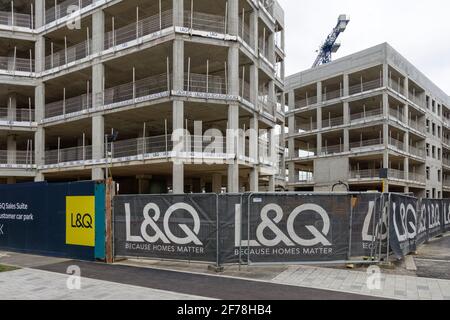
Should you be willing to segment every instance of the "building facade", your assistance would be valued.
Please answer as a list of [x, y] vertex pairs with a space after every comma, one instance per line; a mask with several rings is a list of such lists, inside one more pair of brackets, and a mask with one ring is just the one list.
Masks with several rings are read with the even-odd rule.
[[[287, 138], [288, 154], [286, 158], [289, 175], [289, 190], [306, 191], [326, 191], [347, 189], [345, 185], [334, 185], [342, 181], [352, 191], [383, 190], [383, 182], [390, 192], [409, 192], [421, 197], [435, 198], [450, 197], [450, 97], [390, 46], [386, 43], [337, 60], [331, 63], [290, 76], [286, 80], [287, 103], [290, 108], [285, 117], [289, 128]], [[381, 180], [380, 169], [387, 169], [387, 180]]]
[[[29, 181], [57, 181], [98, 180], [110, 176], [118, 183], [121, 193], [237, 192], [242, 191], [273, 190], [284, 184], [284, 136], [271, 133], [275, 129], [284, 127], [284, 14], [277, 2], [252, 0], [65, 0], [41, 0], [29, 1], [15, 0], [0, 6], [0, 183], [15, 183]], [[232, 142], [227, 135], [227, 130], [242, 131]], [[182, 130], [182, 137], [175, 137], [173, 133]], [[251, 128], [257, 135], [244, 134]]]

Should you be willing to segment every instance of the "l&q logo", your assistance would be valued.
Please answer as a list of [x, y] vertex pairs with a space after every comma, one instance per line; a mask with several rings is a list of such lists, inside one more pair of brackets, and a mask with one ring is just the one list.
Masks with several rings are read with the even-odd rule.
[[[203, 245], [201, 241], [197, 237], [200, 231], [200, 218], [196, 210], [191, 205], [184, 203], [177, 203], [168, 208], [163, 217], [163, 231], [157, 224], [161, 217], [161, 212], [159, 206], [154, 203], [150, 203], [145, 206], [143, 210], [144, 221], [142, 223], [140, 229], [141, 236], [135, 236], [131, 235], [131, 211], [129, 203], [125, 203], [126, 229], [126, 241], [131, 242], [144, 243], [142, 242], [154, 243], [161, 241], [165, 244], [174, 243], [180, 245], [194, 244], [199, 246]], [[178, 210], [182, 210], [188, 213], [192, 217], [193, 225], [192, 231], [187, 224], [182, 223], [178, 223], [178, 227], [184, 232], [185, 236], [183, 237], [179, 237], [175, 235], [171, 228], [170, 221], [173, 214]], [[149, 227], [153, 231], [154, 235], [149, 235], [148, 230]], [[149, 216], [152, 211], [153, 216]]]
[[71, 213], [71, 224], [72, 228], [92, 229], [93, 229], [93, 217], [88, 213], [84, 214], [76, 213], [78, 214]]
[[[241, 224], [242, 220], [241, 205], [237, 204], [235, 207], [235, 246], [252, 247], [258, 247], [262, 246], [269, 247], [275, 247], [281, 244], [290, 247], [298, 245], [306, 247], [312, 247], [321, 244], [324, 246], [333, 246], [327, 238], [330, 230], [330, 219], [328, 214], [321, 206], [314, 204], [304, 204], [294, 209], [288, 216], [286, 226], [287, 234], [280, 229], [278, 225], [282, 221], [284, 213], [282, 208], [276, 204], [268, 204], [262, 208], [260, 214], [261, 222], [258, 226], [256, 232], [256, 240], [241, 240]], [[322, 230], [318, 230], [315, 225], [309, 224], [304, 226], [313, 237], [306, 239], [297, 234], [295, 229], [296, 221], [299, 217], [308, 212], [312, 212], [319, 215], [322, 223]], [[276, 236], [272, 239], [268, 239], [265, 234], [265, 229], [268, 229]], [[274, 212], [276, 217], [269, 219], [269, 212]]]
[[95, 196], [68, 196], [66, 199], [66, 244], [82, 246], [95, 247]]

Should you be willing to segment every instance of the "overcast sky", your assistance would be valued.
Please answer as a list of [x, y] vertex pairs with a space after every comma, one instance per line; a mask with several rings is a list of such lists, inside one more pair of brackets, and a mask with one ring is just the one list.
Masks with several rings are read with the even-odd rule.
[[346, 31], [338, 38], [342, 45], [339, 52], [332, 57], [335, 59], [387, 41], [393, 48], [397, 50], [450, 96], [450, 1], [446, 0], [340, 0], [278, 0], [284, 9], [286, 18], [287, 75], [310, 68], [317, 55], [316, 51], [336, 24], [339, 14], [349, 14], [351, 21]]

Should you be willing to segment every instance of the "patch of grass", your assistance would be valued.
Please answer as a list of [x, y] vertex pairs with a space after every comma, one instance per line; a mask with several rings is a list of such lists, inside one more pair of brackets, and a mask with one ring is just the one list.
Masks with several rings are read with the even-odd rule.
[[1, 265], [0, 266], [0, 273], [3, 272], [13, 271], [18, 269], [19, 268], [9, 266]]

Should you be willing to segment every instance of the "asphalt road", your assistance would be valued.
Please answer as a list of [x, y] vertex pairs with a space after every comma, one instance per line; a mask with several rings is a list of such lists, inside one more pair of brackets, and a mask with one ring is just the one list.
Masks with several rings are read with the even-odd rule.
[[445, 279], [450, 280], [450, 236], [446, 236], [444, 237], [435, 239], [427, 244], [423, 245], [418, 251], [418, 255], [414, 257], [417, 269], [417, 275], [420, 277]]
[[372, 297], [347, 293], [316, 289], [282, 285], [253, 281], [172, 271], [116, 265], [109, 265], [105, 264], [73, 261], [62, 262], [34, 267], [37, 269], [65, 274], [68, 266], [77, 264], [81, 269], [81, 276], [89, 278], [156, 289], [225, 300], [376, 300]]

